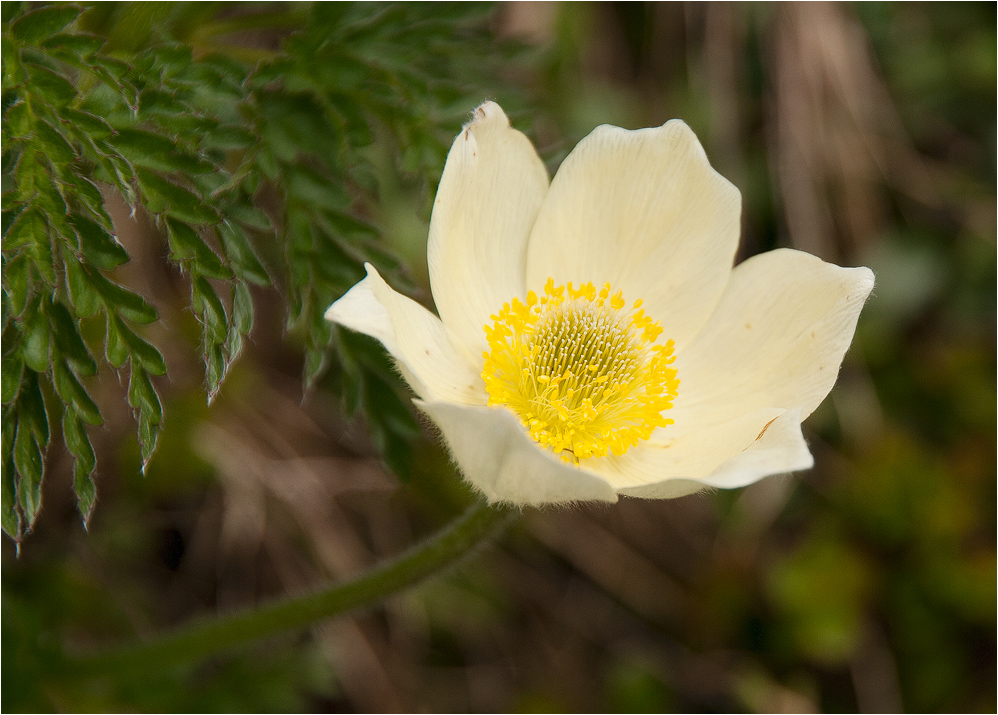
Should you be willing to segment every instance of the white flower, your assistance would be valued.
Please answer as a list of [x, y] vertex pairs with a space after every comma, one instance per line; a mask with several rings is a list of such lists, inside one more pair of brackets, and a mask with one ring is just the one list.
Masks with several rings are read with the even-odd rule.
[[874, 280], [869, 268], [840, 268], [805, 253], [781, 248], [732, 266], [739, 238], [740, 193], [711, 167], [693, 132], [680, 120], [636, 132], [602, 125], [578, 144], [550, 183], [544, 166], [526, 136], [511, 128], [500, 106], [488, 101], [454, 140], [435, 200], [429, 234], [428, 259], [432, 292], [440, 318], [389, 287], [374, 269], [326, 312], [328, 319], [381, 341], [418, 397], [415, 403], [437, 426], [465, 478], [491, 501], [536, 505], [584, 500], [617, 501], [618, 494], [652, 498], [679, 497], [708, 487], [739, 488], [766, 476], [812, 467], [814, 461], [801, 434], [801, 423], [829, 393]]

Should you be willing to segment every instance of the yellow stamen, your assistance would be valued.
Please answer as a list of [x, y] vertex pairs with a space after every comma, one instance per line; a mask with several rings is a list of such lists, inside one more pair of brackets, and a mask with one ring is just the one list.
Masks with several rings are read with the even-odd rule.
[[613, 292], [608, 282], [598, 290], [591, 281], [577, 288], [571, 283], [556, 286], [549, 277], [541, 297], [528, 291], [526, 304], [515, 297], [484, 327], [489, 345], [482, 374], [488, 392], [490, 405], [505, 405], [516, 412], [535, 441], [570, 461], [613, 454], [620, 455], [651, 435], [654, 429], [673, 423], [662, 415], [677, 397], [679, 381], [673, 363], [673, 341], [657, 344], [662, 326], [644, 313], [639, 299], [628, 312], [621, 290]]

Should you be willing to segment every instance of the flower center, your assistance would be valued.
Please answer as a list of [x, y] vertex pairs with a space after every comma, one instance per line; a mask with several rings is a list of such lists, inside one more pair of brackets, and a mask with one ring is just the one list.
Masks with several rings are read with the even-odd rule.
[[673, 423], [661, 413], [672, 407], [679, 385], [673, 363], [673, 342], [654, 344], [662, 329], [659, 323], [646, 316], [638, 299], [628, 311], [620, 290], [612, 294], [609, 282], [598, 291], [591, 282], [574, 289], [572, 283], [556, 286], [549, 277], [540, 298], [530, 290], [525, 304], [515, 297], [484, 327], [490, 350], [483, 353], [485, 360], [483, 374], [491, 405], [504, 405], [516, 411], [534, 440], [570, 461], [613, 454], [620, 455], [650, 435], [655, 428]]

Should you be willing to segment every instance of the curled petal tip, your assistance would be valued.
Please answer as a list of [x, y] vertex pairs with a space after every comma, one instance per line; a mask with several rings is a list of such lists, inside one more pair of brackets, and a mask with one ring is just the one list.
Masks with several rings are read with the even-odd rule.
[[477, 125], [483, 124], [489, 122], [502, 122], [502, 126], [506, 127], [510, 126], [508, 118], [500, 106], [495, 102], [490, 100], [481, 104], [473, 111], [471, 121], [465, 125], [464, 129], [473, 128]]
[[855, 285], [855, 293], [865, 300], [873, 290], [875, 282], [875, 275], [872, 270], [866, 267], [855, 268], [858, 278]]

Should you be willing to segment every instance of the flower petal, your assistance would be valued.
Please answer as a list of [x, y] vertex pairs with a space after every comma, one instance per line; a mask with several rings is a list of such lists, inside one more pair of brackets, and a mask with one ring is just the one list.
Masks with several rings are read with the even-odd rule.
[[[762, 433], [755, 438], [749, 446], [724, 460], [714, 467], [710, 473], [697, 479], [671, 478], [660, 482], [619, 489], [621, 494], [645, 498], [671, 498], [694, 492], [705, 487], [734, 488], [746, 486], [764, 477], [812, 468], [813, 459], [803, 438], [800, 427], [801, 415], [799, 408], [783, 412], [767, 423]], [[652, 467], [653, 457], [658, 456], [664, 463], [668, 449], [655, 450], [649, 447], [642, 466], [647, 470]]]
[[466, 404], [484, 404], [486, 400], [483, 382], [471, 359], [455, 343], [449, 330], [438, 318], [416, 302], [398, 293], [388, 286], [371, 264], [364, 264], [369, 275], [353, 287], [325, 312], [326, 319], [378, 339], [398, 362], [408, 382], [419, 396], [431, 400], [445, 400]]
[[[755, 441], [768, 430], [768, 425], [786, 411], [778, 408], [763, 408], [683, 435], [677, 438], [643, 442], [622, 455], [586, 460], [582, 464], [583, 468], [603, 476], [617, 489], [632, 487], [678, 478], [698, 480], [708, 476], [728, 459], [752, 446]], [[669, 434], [664, 429], [662, 435]]]
[[801, 432], [802, 413], [799, 407], [785, 412], [768, 424], [765, 430], [750, 447], [725, 462], [708, 477], [700, 480], [707, 485], [720, 488], [734, 488], [746, 486], [767, 476], [808, 469], [814, 466], [814, 461]]
[[618, 498], [613, 488], [602, 479], [565, 463], [539, 447], [528, 435], [517, 417], [507, 409], [499, 407], [468, 407], [442, 402], [423, 402], [416, 399], [415, 403], [439, 427], [448, 446], [465, 479], [484, 494], [490, 502], [507, 502], [520, 505], [535, 505], [593, 500], [615, 502]]
[[670, 438], [765, 407], [801, 408], [803, 417], [807, 417], [832, 389], [843, 357], [851, 342], [861, 308], [873, 287], [874, 277], [868, 268], [844, 268], [825, 262], [807, 253], [781, 248], [749, 259], [734, 269], [731, 280], [714, 315], [690, 347], [678, 356], [675, 364], [680, 381], [679, 395], [668, 416], [676, 422], [655, 435]]
[[528, 236], [548, 188], [547, 172], [531, 143], [522, 133], [511, 128], [506, 116], [496, 103], [486, 102], [475, 110], [474, 118], [455, 139], [449, 154], [434, 203], [429, 233], [428, 264], [432, 292], [439, 316], [473, 354], [480, 354], [487, 346], [483, 327], [505, 302], [524, 293], [525, 252]]
[[583, 139], [558, 170], [533, 229], [527, 253], [527, 288], [538, 290], [550, 275], [558, 283], [610, 282], [629, 302], [641, 298], [648, 314], [663, 324], [663, 338], [672, 338], [680, 351], [706, 322], [720, 298], [729, 276], [739, 238], [741, 197], [738, 189], [712, 169], [694, 133], [682, 122], [674, 119], [661, 127], [631, 131], [603, 125]]

